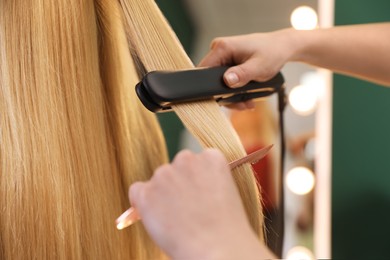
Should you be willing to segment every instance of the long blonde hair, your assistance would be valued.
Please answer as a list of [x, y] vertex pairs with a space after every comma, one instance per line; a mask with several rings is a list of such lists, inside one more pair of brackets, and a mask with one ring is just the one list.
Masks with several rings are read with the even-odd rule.
[[[124, 13], [128, 38], [131, 49], [134, 56], [138, 57], [147, 71], [158, 70], [167, 70], [186, 69], [194, 67], [191, 61], [186, 54], [180, 43], [164, 18], [162, 14], [153, 0], [120, 0]], [[173, 106], [173, 109], [185, 125], [187, 129], [196, 136], [204, 147], [214, 147], [221, 150], [229, 161], [236, 159], [245, 155], [245, 151], [236, 133], [228, 120], [214, 100], [205, 101], [182, 104]], [[247, 215], [254, 230], [262, 240], [263, 237], [263, 216], [261, 211], [260, 198], [251, 167], [247, 165], [244, 165], [233, 171], [234, 176], [246, 209]]]
[[[122, 231], [116, 231], [114, 223], [115, 218], [129, 206], [127, 191], [129, 184], [135, 181], [148, 179], [157, 166], [167, 161], [167, 155], [161, 132], [154, 115], [142, 107], [135, 96], [134, 88], [140, 68], [134, 66], [128, 46], [129, 40], [132, 54], [140, 58], [148, 70], [192, 67], [191, 63], [153, 1], [137, 0], [44, 0], [40, 1], [0, 0], [0, 217], [0, 259], [156, 259], [164, 256], [149, 238], [141, 224]], [[214, 101], [206, 101], [201, 103], [176, 106], [175, 110], [193, 133], [199, 137], [204, 145], [220, 148], [230, 160], [240, 157], [244, 152], [234, 132]], [[252, 226], [261, 236], [262, 219], [256, 187], [249, 166], [236, 169], [235, 176]]]
[[138, 81], [136, 72], [132, 64], [121, 20], [120, 8], [116, 1], [70, 0], [43, 1], [1, 0], [0, 5], [0, 200], [0, 259], [104, 259], [155, 258], [161, 256], [157, 248], [148, 238], [141, 224], [120, 232], [115, 229], [114, 219], [129, 206], [127, 193], [128, 185], [136, 180], [149, 179], [155, 167], [167, 161], [166, 151], [161, 132], [153, 115], [142, 108], [134, 93], [134, 85]]

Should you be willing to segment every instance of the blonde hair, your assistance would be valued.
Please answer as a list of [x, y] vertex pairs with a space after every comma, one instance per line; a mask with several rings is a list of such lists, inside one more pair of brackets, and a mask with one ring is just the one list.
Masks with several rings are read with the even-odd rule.
[[127, 259], [156, 258], [161, 256], [156, 246], [150, 240], [140, 224], [120, 232], [115, 229], [114, 219], [129, 206], [127, 192], [129, 184], [136, 180], [149, 179], [155, 167], [167, 161], [166, 151], [161, 132], [153, 115], [142, 108], [134, 93], [134, 85], [138, 80], [130, 56], [121, 20], [120, 8], [117, 2], [106, 0], [97, 1], [89, 0], [25, 1], [0, 1], [0, 173], [0, 259]]
[[[193, 68], [193, 64], [186, 54], [180, 43], [161, 13], [154, 1], [150, 0], [120, 0], [123, 9], [125, 14], [126, 27], [130, 46], [134, 55], [138, 57], [147, 71], [158, 70], [172, 70]], [[204, 147], [214, 147], [221, 150], [229, 161], [236, 159], [245, 155], [245, 151], [229, 121], [221, 111], [219, 107], [214, 100], [205, 101], [175, 105], [173, 109], [185, 125], [187, 129], [195, 135]], [[258, 234], [260, 238], [263, 238], [263, 216], [261, 210], [259, 195], [251, 167], [247, 165], [243, 165], [235, 170], [233, 172], [239, 190], [249, 219], [253, 229]]]
[[[10, 1], [0, 0], [0, 206], [0, 259], [152, 259], [164, 257], [160, 251], [149, 238], [141, 224], [122, 231], [116, 231], [114, 221], [117, 216], [129, 206], [127, 191], [129, 184], [135, 181], [148, 179], [157, 166], [167, 161], [166, 148], [155, 116], [141, 106], [134, 92], [134, 87], [140, 67], [134, 67], [126, 39], [131, 41], [132, 54], [138, 56], [149, 70], [187, 68], [193, 66], [153, 1], [137, 0], [104, 0]], [[244, 152], [231, 126], [212, 100], [193, 104], [175, 106], [175, 110], [190, 129], [201, 139], [203, 144], [221, 149], [230, 160], [243, 156]], [[261, 234], [262, 220], [257, 191], [249, 165], [237, 169], [234, 174], [254, 230]]]

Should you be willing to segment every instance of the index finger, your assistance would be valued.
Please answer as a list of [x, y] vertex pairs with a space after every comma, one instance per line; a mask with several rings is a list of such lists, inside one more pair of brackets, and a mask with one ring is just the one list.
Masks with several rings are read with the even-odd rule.
[[222, 39], [217, 38], [212, 41], [211, 45], [211, 49], [201, 61], [198, 66], [205, 67], [211, 67], [225, 65], [229, 65], [233, 63], [232, 54], [227, 45], [226, 41]]
[[209, 51], [207, 55], [202, 59], [198, 65], [200, 67], [212, 67], [224, 65], [221, 60], [219, 55], [216, 54], [216, 51], [212, 50], [210, 51]]

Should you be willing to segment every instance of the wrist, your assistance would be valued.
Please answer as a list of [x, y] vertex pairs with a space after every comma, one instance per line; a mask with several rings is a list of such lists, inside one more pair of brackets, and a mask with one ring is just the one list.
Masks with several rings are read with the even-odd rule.
[[289, 29], [282, 30], [287, 46], [286, 48], [289, 52], [287, 57], [287, 61], [291, 62], [304, 62], [307, 48], [308, 48], [308, 40], [310, 40], [306, 36], [307, 31], [297, 30], [293, 28], [287, 28]]
[[[292, 28], [288, 31], [290, 39], [291, 47], [292, 52], [289, 61], [300, 62], [310, 64], [315, 63], [318, 55], [318, 47], [319, 43], [323, 40], [321, 36], [322, 36], [322, 29], [308, 30], [296, 30]], [[324, 39], [329, 40], [330, 39]]]

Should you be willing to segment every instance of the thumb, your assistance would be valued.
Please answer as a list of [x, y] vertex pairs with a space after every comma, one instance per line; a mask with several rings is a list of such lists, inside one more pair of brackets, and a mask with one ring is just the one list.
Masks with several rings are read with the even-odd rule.
[[141, 182], [135, 182], [130, 186], [128, 195], [129, 197], [130, 203], [133, 207], [137, 207], [137, 205], [143, 204], [143, 197], [145, 187], [145, 183]]
[[237, 66], [230, 67], [224, 74], [224, 80], [227, 85], [234, 88], [241, 87], [245, 85], [249, 82], [253, 80], [258, 81], [265, 81], [270, 79], [275, 73], [269, 71], [268, 72], [266, 68], [262, 68], [258, 62], [254, 59], [251, 59]]

